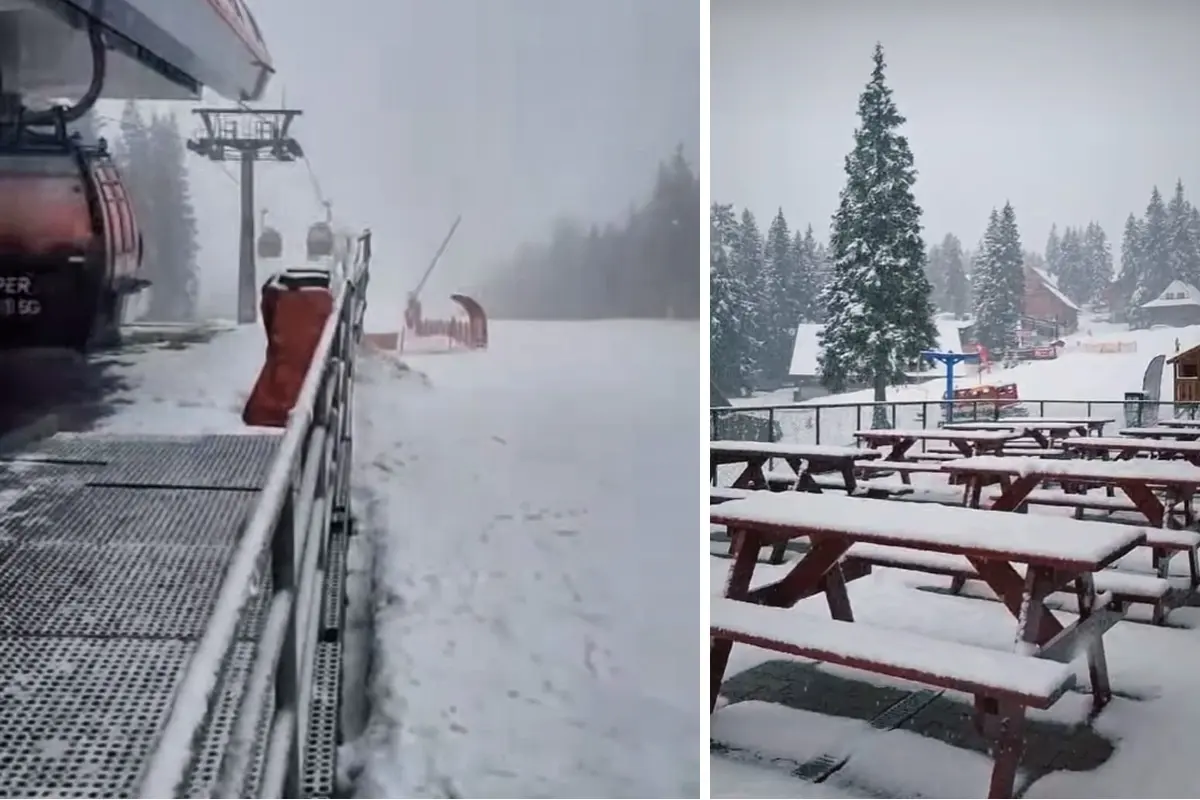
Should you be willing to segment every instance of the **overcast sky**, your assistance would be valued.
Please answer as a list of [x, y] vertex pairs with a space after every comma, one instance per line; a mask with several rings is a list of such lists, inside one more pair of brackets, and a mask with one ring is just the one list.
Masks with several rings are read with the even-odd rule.
[[[541, 236], [559, 214], [604, 220], [620, 218], [633, 201], [644, 200], [653, 184], [656, 164], [681, 142], [694, 161], [699, 143], [699, 13], [697, 0], [350, 0], [249, 0], [278, 69], [269, 100], [276, 104], [285, 87], [287, 103], [306, 110], [295, 130], [339, 218], [375, 230], [376, 284], [402, 294], [415, 283], [457, 213], [465, 220], [428, 290], [443, 294], [467, 284], [476, 270], [507, 255], [521, 239]], [[222, 270], [236, 270], [237, 186], [215, 166], [199, 162], [192, 169], [203, 233], [205, 295], [224, 282]], [[303, 166], [263, 166], [258, 183], [259, 204], [269, 207], [295, 259], [303, 257], [303, 229], [322, 213]], [[175, 104], [181, 115], [191, 106]]]
[[1131, 210], [1142, 214], [1154, 184], [1167, 194], [1180, 176], [1194, 201], [1200, 201], [1200, 98], [1194, 89], [1200, 66], [1200, 4], [1186, 0], [1010, 2], [990, 3], [941, 0], [712, 0], [711, 121], [712, 200], [751, 207], [764, 227], [781, 205], [791, 225], [811, 223], [824, 239], [844, 181], [843, 159], [852, 147], [858, 97], [870, 75], [872, 46], [881, 41], [889, 67], [887, 72], [919, 170], [915, 196], [924, 209], [927, 241], [953, 232], [974, 248], [991, 208], [1012, 200], [1026, 247], [1042, 251], [1051, 223], [1082, 225], [1094, 218], [1106, 228], [1117, 255], [1124, 220]]

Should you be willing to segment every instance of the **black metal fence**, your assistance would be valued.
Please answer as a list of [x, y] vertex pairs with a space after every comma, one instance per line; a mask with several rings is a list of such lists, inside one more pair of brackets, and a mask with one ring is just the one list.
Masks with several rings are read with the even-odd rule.
[[[882, 408], [889, 428], [904, 429], [938, 428], [946, 423], [947, 404], [943, 399], [902, 402], [824, 404], [802, 403], [771, 405], [742, 405], [710, 408], [710, 438], [716, 440], [772, 441], [823, 444], [854, 444], [854, 431], [872, 428], [877, 408]], [[1081, 417], [1110, 419], [1103, 432], [1110, 435], [1124, 427], [1155, 424], [1156, 420], [1174, 418], [1200, 419], [1200, 405], [1128, 400], [1021, 400], [1006, 404], [993, 398], [975, 400], [957, 399], [953, 402], [953, 422], [1001, 420], [1011, 417]]]

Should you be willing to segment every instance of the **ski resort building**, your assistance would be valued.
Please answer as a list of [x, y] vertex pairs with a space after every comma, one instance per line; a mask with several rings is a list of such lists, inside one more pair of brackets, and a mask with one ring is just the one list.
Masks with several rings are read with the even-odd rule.
[[1043, 326], [1052, 322], [1059, 337], [1075, 332], [1078, 328], [1080, 307], [1064, 294], [1050, 275], [1041, 269], [1025, 265], [1025, 290], [1023, 314], [1027, 318], [1022, 325], [1030, 326], [1035, 319]]
[[1157, 298], [1139, 307], [1139, 323], [1146, 328], [1156, 325], [1164, 325], [1179, 327], [1200, 324], [1200, 289], [1181, 280], [1173, 280]]

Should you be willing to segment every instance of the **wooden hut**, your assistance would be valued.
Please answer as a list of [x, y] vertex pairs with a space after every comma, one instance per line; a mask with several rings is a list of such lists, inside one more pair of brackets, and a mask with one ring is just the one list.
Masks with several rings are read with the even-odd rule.
[[1175, 404], [1191, 404], [1200, 403], [1200, 345], [1196, 345], [1173, 356], [1167, 362], [1173, 366], [1173, 398]]

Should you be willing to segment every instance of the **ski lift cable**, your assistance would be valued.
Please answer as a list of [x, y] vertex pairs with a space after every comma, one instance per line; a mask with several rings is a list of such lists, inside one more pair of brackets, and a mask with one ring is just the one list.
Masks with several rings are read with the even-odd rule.
[[[328, 209], [331, 204], [326, 199], [321, 189], [319, 181], [312, 166], [307, 154], [302, 152], [301, 159], [305, 166], [315, 198], [319, 206], [323, 208]], [[239, 100], [238, 105], [241, 109], [254, 115], [264, 122], [271, 122], [255, 109], [251, 108], [245, 101]]]

